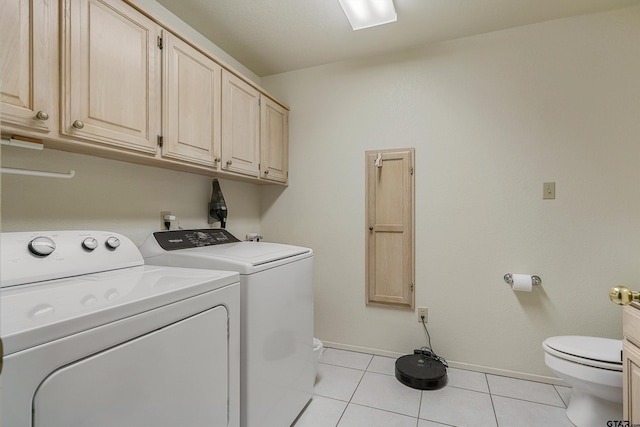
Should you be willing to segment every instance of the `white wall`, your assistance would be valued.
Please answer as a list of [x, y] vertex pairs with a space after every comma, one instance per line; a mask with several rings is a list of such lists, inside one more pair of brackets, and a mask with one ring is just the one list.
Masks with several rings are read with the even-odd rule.
[[[315, 249], [315, 335], [336, 346], [389, 354], [409, 352], [427, 342], [413, 311], [364, 306], [364, 152], [373, 148], [416, 147], [416, 304], [429, 308], [429, 326], [434, 350], [449, 360], [488, 371], [507, 370], [524, 377], [553, 376], [544, 364], [541, 343], [546, 337], [568, 333], [621, 338], [621, 310], [606, 298], [610, 285], [621, 284], [640, 287], [640, 48], [640, 7], [560, 20], [436, 44], [393, 55], [344, 62], [262, 78], [262, 84], [290, 105], [290, 187], [286, 190], [274, 187], [262, 189], [262, 229], [271, 239], [310, 246]], [[538, 274], [544, 283], [530, 294], [512, 292], [502, 279], [506, 272]], [[542, 201], [542, 182], [556, 181], [557, 199]]]
[[[211, 181], [209, 177], [52, 150], [34, 151], [10, 147], [2, 147], [2, 165], [8, 167], [65, 172], [74, 169], [77, 175], [72, 179], [55, 179], [2, 174], [1, 231], [84, 229], [108, 230], [122, 233], [139, 245], [151, 233], [160, 229], [160, 212], [168, 210], [178, 217], [180, 226], [184, 228], [208, 228], [207, 206], [211, 195]], [[260, 198], [258, 185], [220, 179], [220, 183], [229, 211], [227, 228], [239, 237], [245, 236], [247, 232], [260, 232]]]

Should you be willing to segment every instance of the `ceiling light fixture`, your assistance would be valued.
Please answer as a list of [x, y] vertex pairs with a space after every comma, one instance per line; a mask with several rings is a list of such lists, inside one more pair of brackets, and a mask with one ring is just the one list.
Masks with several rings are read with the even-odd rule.
[[358, 30], [397, 21], [397, 15], [393, 4], [393, 0], [339, 0], [342, 7], [353, 29]]

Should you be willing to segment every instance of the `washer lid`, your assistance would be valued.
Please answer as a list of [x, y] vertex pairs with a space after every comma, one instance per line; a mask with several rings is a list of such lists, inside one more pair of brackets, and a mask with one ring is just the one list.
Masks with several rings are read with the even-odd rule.
[[253, 266], [257, 266], [272, 262], [294, 257], [299, 255], [311, 253], [311, 250], [307, 248], [276, 243], [243, 241], [243, 242], [232, 243], [222, 246], [209, 246], [200, 248], [186, 249], [184, 253], [196, 253], [205, 254], [208, 256], [223, 259], [240, 264], [245, 263]]
[[622, 341], [606, 338], [579, 336], [558, 336], [549, 338], [545, 340], [545, 344], [552, 349], [562, 353], [581, 358], [615, 364], [622, 364]]

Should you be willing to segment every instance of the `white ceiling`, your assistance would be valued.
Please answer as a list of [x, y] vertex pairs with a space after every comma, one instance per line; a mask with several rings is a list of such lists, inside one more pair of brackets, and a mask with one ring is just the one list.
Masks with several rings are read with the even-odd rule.
[[337, 0], [156, 0], [161, 4], [190, 25], [260, 77], [351, 58], [367, 56], [401, 50], [433, 42], [473, 35], [565, 17], [596, 12], [638, 4], [640, 0], [394, 0], [398, 18], [398, 22], [353, 32]]

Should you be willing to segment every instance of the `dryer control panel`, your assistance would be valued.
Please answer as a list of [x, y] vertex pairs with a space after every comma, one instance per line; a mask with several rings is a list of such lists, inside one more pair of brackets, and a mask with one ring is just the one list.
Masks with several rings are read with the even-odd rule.
[[144, 261], [138, 249], [129, 238], [114, 232], [94, 230], [64, 230], [60, 231], [42, 231], [6, 232], [0, 233], [0, 288], [95, 273], [143, 265]]
[[162, 248], [167, 251], [207, 246], [224, 244], [240, 242], [241, 241], [224, 229], [193, 229], [189, 230], [178, 230], [158, 232], [153, 233], [155, 239]]

